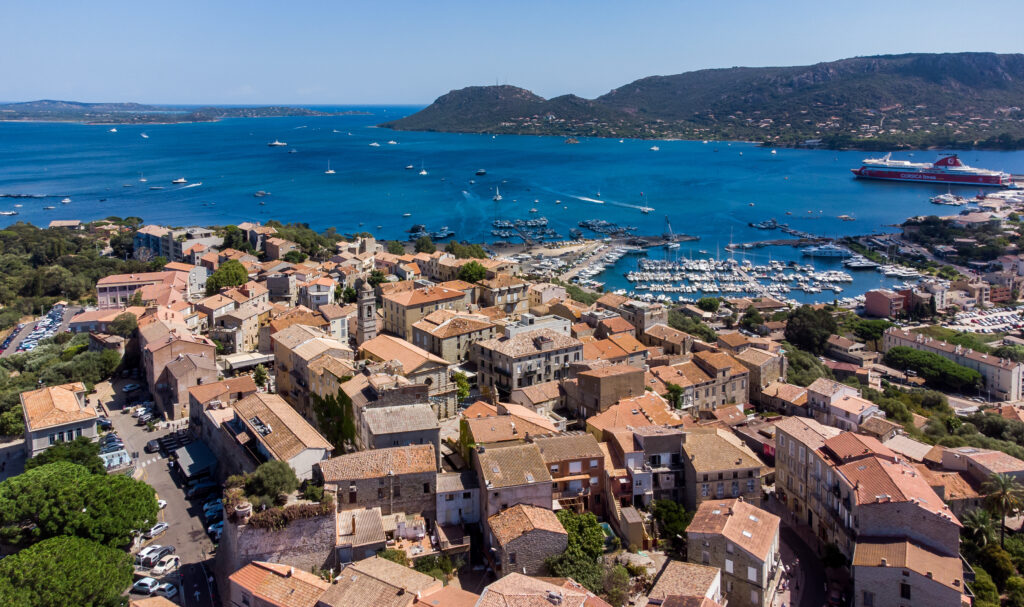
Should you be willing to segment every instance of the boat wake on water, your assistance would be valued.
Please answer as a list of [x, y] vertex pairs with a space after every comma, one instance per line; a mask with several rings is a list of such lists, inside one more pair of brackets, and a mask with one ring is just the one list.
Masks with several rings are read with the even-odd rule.
[[596, 204], [608, 204], [608, 205], [639, 210], [649, 212], [653, 210], [649, 207], [641, 205], [611, 200], [602, 200], [581, 196], [569, 195], [579, 200]]
[[186, 185], [178, 189], [186, 189], [191, 188], [198, 187], [202, 185], [202, 182], [196, 182], [198, 183], [194, 183]]

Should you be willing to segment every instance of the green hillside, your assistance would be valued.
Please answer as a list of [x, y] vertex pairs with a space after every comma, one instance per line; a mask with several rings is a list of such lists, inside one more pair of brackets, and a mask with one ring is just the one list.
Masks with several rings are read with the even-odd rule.
[[792, 145], [820, 139], [823, 146], [836, 147], [885, 148], [930, 146], [1015, 148], [1024, 147], [1024, 54], [958, 53], [862, 57], [798, 67], [736, 68], [706, 70], [640, 79], [590, 101], [571, 95], [546, 100], [526, 90], [511, 86], [470, 87], [445, 94], [419, 113], [381, 125], [401, 130], [419, 130], [622, 137], [755, 140], [774, 145]]

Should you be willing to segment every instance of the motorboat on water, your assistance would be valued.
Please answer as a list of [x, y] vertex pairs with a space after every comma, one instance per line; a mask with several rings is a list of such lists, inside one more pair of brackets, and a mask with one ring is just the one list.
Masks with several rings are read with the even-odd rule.
[[282, 142], [276, 139], [272, 142], [268, 143], [268, 147], [282, 147], [287, 146], [287, 142]]
[[69, 204], [73, 201], [68, 197], [64, 197], [60, 202], [63, 204]]
[[0, 211], [0, 216], [11, 216], [18, 215], [18, 211]]
[[651, 151], [659, 151], [660, 149], [660, 147], [656, 145], [650, 148]]
[[475, 175], [479, 176], [483, 176], [486, 175], [486, 170], [481, 168], [482, 169], [478, 169], [475, 173]]
[[188, 183], [186, 179], [182, 177], [183, 178], [178, 178], [174, 180], [172, 180], [171, 184], [183, 184]]
[[148, 134], [147, 134], [143, 132], [140, 135], [142, 138], [147, 139], [149, 138]]
[[113, 133], [117, 133], [117, 129], [116, 128], [112, 128], [107, 132]]
[[411, 213], [405, 213], [401, 216], [404, 218], [410, 217], [411, 215]]
[[397, 145], [398, 142], [393, 140], [390, 140], [386, 142], [388, 143], [386, 144], [391, 145]]
[[414, 166], [410, 164], [411, 165], [406, 165], [405, 168], [407, 170], [414, 170]]
[[380, 147], [380, 144], [377, 142], [372, 142], [368, 145], [371, 147]]
[[43, 209], [46, 210], [53, 210], [57, 207], [53, 206], [44, 206]]
[[162, 186], [150, 186], [149, 189], [152, 190], [162, 190], [165, 188]]

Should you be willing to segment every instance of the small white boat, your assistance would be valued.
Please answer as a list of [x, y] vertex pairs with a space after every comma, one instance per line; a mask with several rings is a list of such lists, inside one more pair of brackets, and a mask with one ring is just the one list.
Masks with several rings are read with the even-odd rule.
[[380, 147], [380, 144], [376, 142], [373, 142], [368, 145], [371, 147]]
[[535, 208], [532, 208], [528, 210], [530, 211], [528, 212], [532, 213], [536, 213], [539, 211]]
[[414, 166], [410, 164], [411, 165], [406, 165], [405, 169], [408, 170], [413, 170], [414, 168]]
[[14, 207], [17, 208], [21, 208], [24, 206], [21, 204], [15, 204]]
[[276, 139], [274, 141], [267, 144], [270, 147], [282, 147], [287, 146], [287, 142], [282, 142]]
[[147, 134], [143, 132], [140, 135], [142, 138], [147, 139], [149, 138], [148, 134]]
[[650, 148], [651, 151], [659, 151], [660, 149], [660, 147], [656, 145]]
[[778, 152], [774, 149], [772, 149], [770, 153], [773, 155], [776, 155], [777, 153]]
[[112, 133], [116, 133], [117, 131], [117, 129], [115, 128], [110, 128], [108, 132]]
[[143, 182], [143, 183], [147, 182], [147, 179], [145, 178], [143, 173], [140, 173], [140, 177], [139, 182]]
[[328, 161], [328, 166], [326, 172], [325, 170], [325, 174], [330, 175], [336, 174], [335, 173], [335, 172], [330, 166], [330, 161]]
[[184, 184], [188, 181], [184, 178], [177, 178], [170, 183], [175, 184]]
[[410, 217], [411, 215], [411, 213], [405, 213], [402, 215], [405, 219], [405, 217]]
[[53, 206], [44, 206], [43, 209], [46, 210], [53, 210], [57, 207]]
[[66, 197], [61, 200], [62, 205], [63, 204], [68, 204], [72, 202], [72, 200], [68, 197]]
[[390, 140], [386, 142], [388, 143], [386, 144], [391, 145], [397, 145], [397, 141], [391, 140]]
[[497, 186], [495, 189], [495, 194], [492, 199], [492, 200], [496, 202], [502, 200], [502, 195], [501, 197], [499, 189]]
[[162, 190], [165, 188], [162, 186], [150, 186], [149, 189], [152, 190]]
[[18, 214], [18, 212], [16, 211], [2, 211], [1, 213], [0, 211], [0, 216], [13, 216]]

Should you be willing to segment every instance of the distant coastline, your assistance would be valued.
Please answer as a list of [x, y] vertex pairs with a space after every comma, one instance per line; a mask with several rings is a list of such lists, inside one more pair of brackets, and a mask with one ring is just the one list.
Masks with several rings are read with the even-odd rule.
[[252, 118], [310, 116], [315, 117], [353, 115], [373, 115], [372, 112], [360, 110], [326, 111], [312, 109], [299, 106], [226, 107], [210, 106], [197, 107], [175, 106], [157, 106], [129, 103], [87, 103], [68, 101], [39, 100], [31, 102], [0, 104], [0, 122], [75, 123], [90, 125], [150, 125], [213, 122], [229, 118]]

